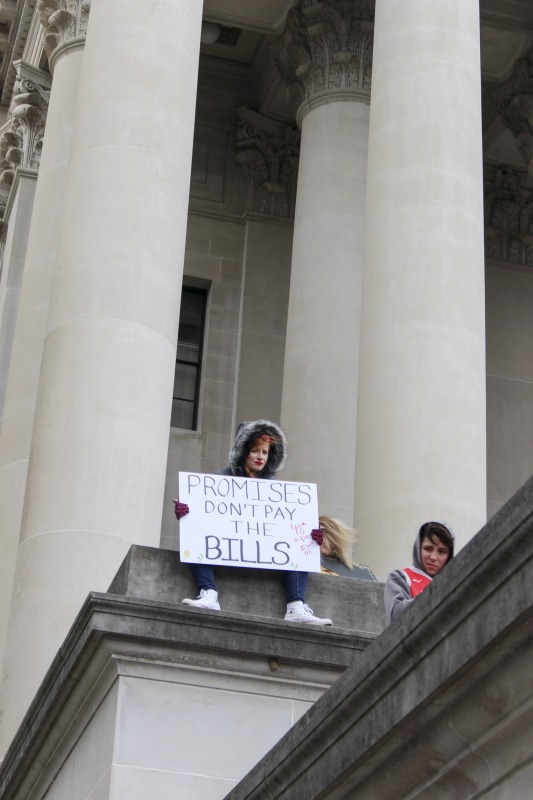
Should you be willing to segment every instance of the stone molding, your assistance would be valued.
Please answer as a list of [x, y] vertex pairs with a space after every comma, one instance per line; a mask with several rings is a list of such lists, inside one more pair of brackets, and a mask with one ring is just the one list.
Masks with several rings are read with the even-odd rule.
[[248, 179], [248, 190], [247, 211], [288, 219], [294, 217], [300, 144], [300, 134], [296, 128], [284, 125], [246, 107], [240, 107], [237, 111], [239, 119], [239, 125], [237, 131], [237, 160], [242, 166]]
[[[374, 18], [373, 3], [368, 0], [300, 0], [300, 4], [289, 12], [285, 32], [279, 41], [272, 47], [277, 65], [285, 79], [289, 96], [295, 105], [303, 109], [300, 118], [318, 103], [319, 97], [322, 102], [331, 102], [337, 93], [343, 95], [337, 99], [369, 100], [371, 83]], [[310, 103], [316, 97], [314, 105]]]
[[502, 261], [521, 266], [533, 267], [533, 187], [530, 179], [517, 173], [509, 166], [499, 166], [486, 181], [484, 202], [485, 236], [485, 253], [487, 259]]
[[344, 90], [340, 89], [333, 92], [329, 90], [318, 92], [311, 97], [303, 101], [296, 112], [296, 120], [299, 128], [301, 128], [303, 120], [310, 111], [320, 106], [336, 102], [358, 101], [370, 105], [370, 94], [364, 91]]
[[515, 138], [518, 150], [522, 156], [532, 178], [533, 178], [533, 47], [527, 56], [516, 60], [511, 78], [500, 87], [492, 93], [498, 111], [507, 126]]
[[55, 60], [60, 49], [73, 43], [84, 44], [88, 24], [91, 0], [37, 0], [37, 10], [45, 32], [44, 47], [48, 57], [51, 62]]

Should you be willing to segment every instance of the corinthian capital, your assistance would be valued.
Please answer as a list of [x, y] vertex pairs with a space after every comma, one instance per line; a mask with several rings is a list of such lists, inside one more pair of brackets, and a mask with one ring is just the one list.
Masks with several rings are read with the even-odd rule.
[[533, 48], [526, 58], [518, 59], [515, 63], [512, 77], [492, 94], [502, 118], [513, 134], [518, 148], [529, 170], [530, 177], [533, 177]]
[[367, 0], [301, 0], [299, 5], [289, 12], [285, 34], [277, 47], [278, 53], [276, 62], [287, 82], [290, 95], [298, 102], [310, 101], [320, 93], [333, 92], [357, 95], [368, 100], [370, 92], [371, 80], [373, 33], [373, 3]]
[[17, 167], [32, 168], [36, 169], [39, 165], [49, 100], [49, 76], [43, 73], [42, 76], [34, 69], [20, 62], [15, 62], [16, 76], [11, 106], [7, 121], [0, 133], [0, 184], [5, 190], [11, 186]]
[[45, 33], [44, 43], [46, 52], [49, 57], [57, 48], [70, 42], [84, 38], [86, 34], [90, 9], [91, 0], [37, 0], [37, 8]]
[[285, 218], [294, 216], [300, 136], [297, 129], [280, 123], [245, 107], [238, 108], [239, 124], [237, 132], [237, 160], [243, 167], [248, 179], [248, 210]]

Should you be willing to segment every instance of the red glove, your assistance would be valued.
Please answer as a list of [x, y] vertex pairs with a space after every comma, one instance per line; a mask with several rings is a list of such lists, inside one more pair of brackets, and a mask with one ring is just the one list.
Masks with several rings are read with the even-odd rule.
[[178, 520], [189, 513], [189, 507], [187, 504], [179, 502], [179, 500], [175, 500], [175, 515]]
[[320, 546], [323, 544], [324, 536], [324, 535], [323, 531], [319, 528], [317, 529], [313, 529], [310, 534], [313, 540]]

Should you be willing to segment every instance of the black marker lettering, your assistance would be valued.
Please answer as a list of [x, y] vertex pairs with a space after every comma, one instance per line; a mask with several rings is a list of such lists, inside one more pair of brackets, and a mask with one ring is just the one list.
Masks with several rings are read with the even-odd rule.
[[[209, 535], [205, 537], [205, 550], [206, 558], [212, 560], [221, 557], [220, 540], [215, 536]], [[216, 552], [214, 556], [210, 555], [212, 550]]]
[[269, 500], [272, 502], [282, 501], [283, 497], [282, 493], [279, 487], [281, 487], [281, 482], [271, 482], [270, 487]]
[[204, 494], [207, 494], [210, 490], [216, 498], [217, 494], [214, 488], [215, 484], [214, 478], [210, 476], [204, 476]]
[[239, 557], [232, 557], [232, 543], [241, 541], [239, 539], [225, 538], [223, 538], [222, 541], [228, 542], [228, 557], [223, 561], [239, 561]]
[[282, 548], [287, 548], [287, 550], [290, 550], [290, 545], [286, 542], [277, 542], [274, 546], [274, 550], [278, 552], [282, 556], [283, 560], [277, 560], [272, 557], [272, 563], [278, 566], [282, 566], [288, 564], [290, 559], [288, 552], [283, 552]]
[[298, 503], [302, 505], [308, 505], [311, 501], [310, 486], [304, 484], [299, 487], [299, 494], [303, 496], [306, 499], [298, 499]]
[[241, 559], [240, 557], [241, 562], [246, 563], [257, 563], [253, 560], [245, 559], [244, 554], [244, 542], [242, 539], [240, 542], [240, 553]]
[[219, 496], [223, 497], [227, 497], [230, 491], [230, 482], [226, 479], [228, 478], [224, 478], [219, 481], [217, 488]]
[[200, 485], [200, 478], [198, 475], [194, 474], [189, 474], [188, 477], [188, 492], [190, 493], [192, 489], [193, 489]]
[[261, 560], [260, 547], [260, 542], [256, 540], [256, 547], [257, 559], [256, 563], [261, 564], [271, 564], [273, 560], [269, 559], [268, 561], [263, 561]]

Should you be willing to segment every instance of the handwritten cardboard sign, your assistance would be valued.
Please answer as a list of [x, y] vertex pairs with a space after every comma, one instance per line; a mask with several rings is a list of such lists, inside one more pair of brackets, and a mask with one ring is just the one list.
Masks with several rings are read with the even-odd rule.
[[310, 536], [311, 530], [318, 526], [317, 484], [264, 480], [232, 476], [187, 472], [179, 472], [179, 500], [189, 505], [190, 513], [180, 520], [180, 557], [183, 562], [268, 569], [320, 572], [320, 549]]

